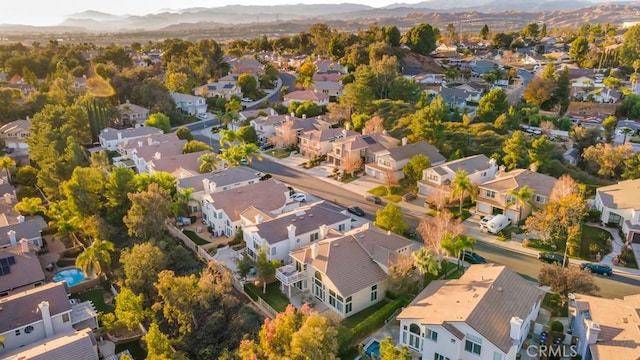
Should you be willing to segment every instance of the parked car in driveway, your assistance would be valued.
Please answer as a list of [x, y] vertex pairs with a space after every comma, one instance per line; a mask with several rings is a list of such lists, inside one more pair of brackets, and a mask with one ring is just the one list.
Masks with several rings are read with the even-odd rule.
[[479, 224], [481, 228], [486, 228], [487, 224], [494, 216], [492, 215], [487, 215], [480, 220]]
[[609, 276], [613, 275], [613, 271], [612, 268], [606, 265], [599, 264], [595, 263], [584, 263], [580, 266], [582, 270], [588, 270], [592, 273], [595, 274], [599, 274], [605, 276]]
[[297, 201], [301, 202], [305, 202], [306, 200], [306, 194], [297, 192], [291, 195], [290, 196], [291, 199]]
[[412, 192], [408, 192], [402, 196], [402, 200], [408, 202], [409, 202], [416, 199], [417, 197], [417, 195], [416, 194]]
[[382, 202], [382, 201], [378, 196], [370, 195], [365, 195], [365, 199], [370, 202], [372, 202], [376, 204], [381, 204]]
[[360, 208], [357, 206], [351, 206], [347, 208], [347, 211], [352, 214], [362, 217], [365, 216], [365, 212]]
[[543, 252], [538, 255], [538, 260], [551, 264], [554, 264], [562, 266], [563, 262], [565, 267], [569, 266], [569, 261], [568, 257], [565, 262], [564, 260], [564, 256], [560, 254], [549, 252]]
[[486, 259], [480, 255], [474, 252], [467, 250], [463, 250], [460, 254], [460, 259], [470, 264], [483, 264], [487, 263]]

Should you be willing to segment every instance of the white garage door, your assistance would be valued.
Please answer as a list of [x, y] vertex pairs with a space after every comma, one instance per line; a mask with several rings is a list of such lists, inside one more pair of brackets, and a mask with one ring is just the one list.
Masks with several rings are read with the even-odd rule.
[[477, 205], [478, 212], [485, 214], [491, 214], [492, 212], [492, 206], [486, 203], [479, 202]]

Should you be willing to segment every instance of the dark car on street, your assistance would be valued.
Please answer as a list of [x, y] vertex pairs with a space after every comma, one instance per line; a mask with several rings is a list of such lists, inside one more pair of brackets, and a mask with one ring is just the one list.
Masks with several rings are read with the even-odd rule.
[[582, 270], [587, 270], [591, 272], [593, 274], [597, 274], [605, 276], [609, 276], [613, 275], [613, 271], [611, 267], [604, 265], [593, 263], [584, 263], [580, 266]]
[[460, 254], [460, 259], [470, 264], [483, 264], [487, 263], [486, 259], [480, 255], [474, 252], [467, 250], [463, 250]]
[[348, 212], [357, 216], [363, 217], [365, 214], [365, 212], [360, 208], [356, 206], [351, 206], [347, 208], [347, 210]]
[[543, 252], [538, 255], [538, 260], [551, 264], [555, 264], [561, 266], [564, 264], [566, 268], [569, 264], [569, 259], [566, 259], [566, 261], [563, 261], [564, 259], [563, 255], [555, 253], [549, 252]]
[[402, 200], [406, 202], [409, 202], [416, 199], [417, 197], [417, 195], [413, 192], [408, 192], [402, 196]]
[[382, 202], [381, 198], [377, 197], [379, 196], [369, 195], [365, 195], [365, 196], [366, 201], [372, 202], [376, 204], [381, 204]]

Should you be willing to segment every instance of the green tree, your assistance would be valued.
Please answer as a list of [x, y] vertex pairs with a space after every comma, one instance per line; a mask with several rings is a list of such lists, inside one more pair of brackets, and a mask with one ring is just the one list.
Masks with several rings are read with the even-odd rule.
[[218, 163], [217, 155], [214, 153], [209, 153], [201, 155], [198, 159], [200, 163], [199, 172], [202, 173], [206, 173], [211, 172], [216, 169], [217, 169]]
[[145, 242], [133, 245], [131, 249], [127, 248], [123, 249], [119, 260], [122, 265], [124, 276], [124, 286], [136, 294], [142, 294], [145, 299], [145, 305], [150, 305], [150, 302], [154, 301], [156, 294], [155, 288], [153, 285], [157, 280], [158, 273], [166, 268], [167, 262], [166, 256], [162, 249], [150, 242]]
[[128, 197], [128, 194], [136, 191], [135, 174], [132, 169], [121, 167], [115, 167], [109, 174], [104, 186], [104, 196], [106, 200], [103, 206], [107, 209], [106, 218], [112, 225], [122, 225], [122, 218], [125, 216], [131, 205], [131, 202]]
[[459, 203], [459, 213], [462, 214], [462, 209], [464, 200], [467, 196], [471, 196], [473, 202], [475, 197], [475, 193], [473, 185], [470, 180], [465, 170], [459, 169], [456, 173], [453, 181], [452, 182], [453, 189], [452, 194], [453, 197], [458, 197]]
[[158, 280], [154, 285], [158, 292], [161, 302], [154, 304], [153, 309], [157, 311], [161, 309], [164, 316], [170, 323], [178, 325], [180, 334], [184, 335], [198, 329], [198, 323], [196, 316], [199, 308], [207, 305], [207, 293], [200, 290], [198, 277], [194, 274], [186, 276], [175, 276], [174, 272], [170, 270], [163, 270], [158, 275]]
[[555, 148], [553, 144], [549, 140], [546, 135], [542, 135], [542, 136], [534, 140], [531, 145], [531, 149], [528, 150], [529, 160], [539, 169], [545, 168], [551, 162], [553, 153]]
[[538, 37], [539, 33], [539, 27], [538, 23], [534, 22], [527, 24], [522, 31], [522, 36], [525, 37], [535, 38]]
[[151, 325], [146, 335], [142, 337], [143, 342], [145, 342], [147, 350], [147, 359], [152, 360], [167, 360], [171, 359], [174, 352], [172, 349], [170, 338], [160, 330], [158, 324], [154, 321]]
[[261, 282], [263, 286], [263, 293], [266, 293], [266, 288], [267, 284], [275, 280], [275, 273], [278, 266], [279, 268], [279, 261], [268, 260], [267, 255], [265, 249], [259, 249], [256, 262], [256, 269]]
[[598, 175], [610, 178], [617, 178], [622, 174], [623, 170], [624, 161], [634, 156], [632, 148], [630, 144], [626, 144], [614, 147], [609, 144], [604, 144], [600, 143], [583, 150], [583, 158], [589, 170], [597, 172]]
[[180, 127], [175, 131], [176, 135], [179, 139], [184, 140], [190, 141], [193, 140], [193, 135], [192, 135], [190, 130], [186, 127]]
[[253, 99], [258, 99], [258, 82], [254, 76], [250, 74], [244, 73], [246, 74], [242, 74], [238, 77], [237, 84], [240, 88], [244, 96]]
[[624, 160], [624, 164], [625, 170], [622, 174], [621, 177], [626, 180], [632, 179], [636, 179], [640, 178], [640, 154], [632, 156]]
[[116, 250], [114, 245], [111, 241], [94, 239], [90, 246], [85, 249], [76, 259], [76, 266], [81, 269], [82, 269], [85, 274], [90, 275], [95, 272], [98, 276], [102, 275], [104, 271], [108, 269], [111, 263], [111, 253]]
[[438, 148], [442, 145], [444, 138], [445, 127], [443, 119], [447, 118], [449, 110], [441, 96], [438, 96], [427, 106], [419, 110], [413, 115], [410, 118], [409, 128], [412, 133], [410, 137], [412, 141], [426, 140]]
[[81, 218], [86, 218], [97, 214], [101, 211], [103, 203], [102, 198], [104, 190], [104, 173], [100, 170], [96, 168], [86, 167], [77, 167], [69, 180], [61, 184], [62, 191], [67, 201], [70, 211]]
[[385, 42], [389, 44], [389, 45], [393, 47], [397, 47], [400, 46], [401, 38], [401, 34], [398, 28], [394, 25], [389, 25], [391, 26], [385, 26], [383, 29]]
[[212, 151], [213, 149], [212, 147], [205, 143], [197, 140], [192, 140], [188, 142], [183, 146], [183, 154], [192, 153], [206, 151]]
[[476, 243], [476, 239], [472, 237], [464, 235], [459, 235], [454, 237], [451, 233], [446, 233], [444, 239], [442, 240], [441, 247], [448, 255], [456, 257], [457, 261], [458, 268], [460, 268], [461, 262], [461, 254], [463, 250], [473, 250], [474, 244]]
[[489, 28], [487, 24], [484, 24], [480, 31], [479, 35], [483, 40], [487, 40], [490, 32]]
[[602, 123], [602, 127], [604, 128], [605, 132], [605, 137], [608, 143], [611, 143], [615, 135], [615, 131], [618, 119], [613, 115], [609, 115]]
[[24, 197], [15, 205], [14, 210], [24, 213], [29, 214], [33, 219], [37, 212], [43, 211], [45, 209], [42, 205], [42, 199], [38, 197]]
[[519, 222], [523, 220], [523, 209], [528, 205], [533, 205], [533, 196], [535, 195], [535, 191], [527, 185], [522, 186], [522, 187], [508, 191], [508, 195], [514, 199], [507, 203], [507, 208], [517, 204], [518, 210], [518, 220]]
[[7, 180], [11, 181], [11, 175], [10, 171], [16, 166], [16, 162], [12, 159], [6, 156], [1, 158], [0, 159], [0, 169], [2, 169], [5, 171]]
[[258, 141], [258, 136], [253, 126], [248, 125], [242, 127], [237, 130], [237, 134], [242, 141], [246, 143], [257, 143]]
[[171, 125], [169, 117], [161, 113], [152, 113], [149, 117], [145, 122], [145, 126], [150, 127], [154, 127], [160, 129], [165, 133], [171, 132]]
[[636, 25], [627, 29], [624, 35], [622, 45], [618, 50], [618, 57], [622, 65], [629, 66], [633, 66], [634, 61], [640, 58], [640, 25]]
[[508, 111], [509, 107], [507, 95], [501, 88], [495, 88], [481, 98], [476, 111], [476, 117], [482, 122], [494, 122], [499, 115]]
[[144, 296], [141, 294], [136, 295], [133, 291], [126, 287], [122, 287], [119, 293], [115, 298], [115, 314], [118, 324], [121, 324], [130, 330], [134, 330], [146, 317], [146, 312], [144, 306]]
[[[322, 108], [312, 101], [306, 101], [297, 105], [292, 109], [290, 105], [291, 112], [294, 112], [296, 117], [301, 117], [305, 116], [308, 117], [314, 117], [320, 115], [322, 112]], [[296, 104], [295, 102], [292, 104]]]
[[523, 93], [523, 98], [526, 102], [534, 104], [540, 107], [552, 98], [555, 87], [554, 81], [548, 81], [543, 79], [539, 76], [535, 76], [529, 83], [525, 89]]
[[598, 143], [598, 138], [600, 135], [600, 130], [596, 128], [586, 128], [582, 126], [573, 126], [569, 133], [570, 138], [576, 148], [581, 152], [586, 148], [594, 145]]
[[37, 182], [37, 178], [38, 170], [31, 166], [28, 165], [23, 167], [18, 168], [15, 180], [18, 185], [25, 186], [35, 186]]
[[127, 196], [132, 203], [131, 207], [128, 211], [123, 220], [128, 229], [129, 235], [142, 239], [148, 239], [161, 235], [163, 231], [165, 220], [171, 212], [171, 197], [170, 192], [160, 187], [156, 184], [152, 182], [147, 191], [136, 193], [131, 193]]
[[503, 145], [503, 151], [505, 155], [503, 157], [503, 162], [507, 168], [509, 170], [526, 167], [529, 162], [527, 146], [527, 141], [523, 133], [519, 130], [514, 132], [511, 138], [506, 140]]
[[576, 62], [579, 66], [583, 65], [586, 59], [587, 54], [589, 50], [589, 43], [587, 39], [583, 36], [579, 36], [571, 43], [568, 55], [570, 59]]
[[374, 223], [377, 226], [385, 230], [389, 230], [397, 234], [403, 235], [409, 228], [409, 223], [405, 220], [400, 207], [392, 203], [388, 203], [384, 208], [377, 211], [376, 214], [376, 219]]
[[414, 52], [427, 56], [433, 51], [435, 50], [440, 33], [438, 29], [433, 27], [429, 24], [419, 24], [408, 30], [404, 35], [402, 39], [403, 43], [407, 45]]
[[424, 285], [424, 276], [427, 274], [438, 275], [441, 268], [441, 262], [438, 257], [438, 255], [429, 250], [423, 247], [418, 250], [412, 253], [414, 267], [415, 266], [421, 276], [420, 287], [422, 288]]

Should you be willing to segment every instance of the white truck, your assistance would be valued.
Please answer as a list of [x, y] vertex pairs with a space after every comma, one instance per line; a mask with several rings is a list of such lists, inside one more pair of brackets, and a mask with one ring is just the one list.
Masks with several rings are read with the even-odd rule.
[[488, 232], [492, 234], [496, 234], [510, 225], [511, 225], [512, 220], [506, 216], [502, 214], [498, 214], [500, 215], [495, 215], [491, 220], [487, 222], [486, 227]]

